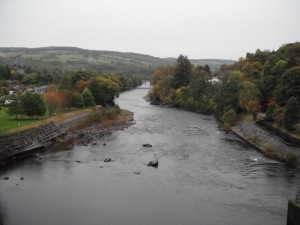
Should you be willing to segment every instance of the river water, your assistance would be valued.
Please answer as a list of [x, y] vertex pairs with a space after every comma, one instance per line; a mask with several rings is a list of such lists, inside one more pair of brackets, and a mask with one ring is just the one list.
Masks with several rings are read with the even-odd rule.
[[[71, 150], [60, 151], [54, 150], [39, 154], [9, 167], [0, 173], [1, 178], [8, 176], [10, 180], [0, 180], [0, 224], [16, 225], [167, 225], [286, 225], [287, 201], [295, 192], [300, 180], [299, 170], [288, 169], [282, 164], [264, 157], [235, 136], [224, 132], [218, 129], [218, 124], [212, 116], [202, 115], [175, 109], [149, 105], [143, 98], [147, 93], [148, 89], [135, 89], [121, 94], [117, 101], [120, 106], [133, 112], [137, 124], [123, 131], [118, 131], [98, 141], [96, 145], [76, 146]], [[159, 168], [147, 167], [149, 160], [159, 160]], [[152, 144], [152, 148], [143, 147], [144, 142]], [[104, 163], [103, 159], [113, 158], [112, 162]]]

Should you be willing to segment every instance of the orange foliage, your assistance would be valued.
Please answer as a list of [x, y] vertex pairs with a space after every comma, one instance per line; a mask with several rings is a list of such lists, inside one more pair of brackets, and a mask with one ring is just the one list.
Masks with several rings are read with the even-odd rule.
[[58, 94], [60, 94], [61, 104], [63, 109], [67, 109], [71, 107], [72, 101], [73, 92], [69, 90], [65, 90], [67, 89], [63, 90]]
[[75, 91], [79, 93], [82, 93], [84, 89], [86, 86], [86, 82], [83, 80], [79, 80], [76, 84], [76, 90]]
[[49, 115], [53, 115], [53, 114], [58, 112], [61, 111], [61, 98], [58, 92], [54, 91], [49, 91], [51, 92], [46, 92], [44, 95], [44, 99], [48, 109], [49, 113]]

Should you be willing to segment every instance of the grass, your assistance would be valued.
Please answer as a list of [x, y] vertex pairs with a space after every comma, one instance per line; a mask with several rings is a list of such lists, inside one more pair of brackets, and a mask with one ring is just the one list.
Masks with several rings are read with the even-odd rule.
[[0, 133], [5, 133], [11, 130], [26, 126], [31, 125], [29, 124], [37, 123], [50, 117], [47, 116], [41, 117], [36, 118], [38, 119], [33, 120], [26, 116], [18, 116], [18, 120], [14, 115], [9, 115], [7, 112], [7, 107], [0, 107]]
[[88, 108], [79, 110], [75, 110], [67, 112], [64, 112], [58, 115], [51, 117], [48, 115], [42, 117], [38, 117], [38, 118], [33, 120], [25, 116], [23, 116], [22, 120], [20, 116], [17, 117], [21, 119], [16, 120], [15, 116], [12, 116], [7, 113], [7, 109], [6, 107], [2, 107], [0, 111], [0, 134], [7, 134], [17, 132], [35, 127], [36, 127], [42, 124], [46, 124], [52, 122], [50, 121], [57, 122], [61, 122], [67, 119], [68, 118], [88, 112], [90, 112], [94, 111], [94, 108]]

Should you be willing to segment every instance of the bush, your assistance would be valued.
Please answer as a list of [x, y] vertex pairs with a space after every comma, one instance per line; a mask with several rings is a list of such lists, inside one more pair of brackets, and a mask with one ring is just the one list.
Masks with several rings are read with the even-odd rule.
[[236, 124], [238, 117], [237, 118], [237, 113], [232, 109], [228, 110], [228, 111], [224, 113], [223, 117], [221, 119], [222, 123], [223, 121], [225, 125], [232, 126]]

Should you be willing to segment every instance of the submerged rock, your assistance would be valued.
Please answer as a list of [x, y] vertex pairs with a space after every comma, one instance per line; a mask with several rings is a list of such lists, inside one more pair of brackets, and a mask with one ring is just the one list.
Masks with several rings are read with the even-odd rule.
[[152, 147], [152, 145], [150, 144], [143, 144], [143, 147]]
[[158, 161], [157, 160], [155, 161], [151, 161], [146, 165], [149, 166], [157, 168], [158, 166]]
[[105, 160], [104, 158], [104, 162], [111, 162], [113, 160], [110, 158], [106, 158]]

